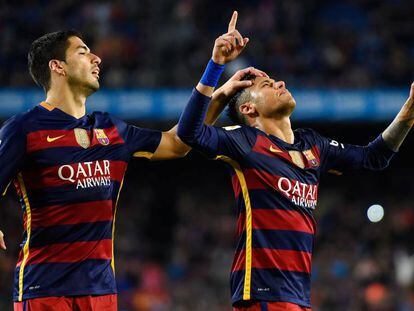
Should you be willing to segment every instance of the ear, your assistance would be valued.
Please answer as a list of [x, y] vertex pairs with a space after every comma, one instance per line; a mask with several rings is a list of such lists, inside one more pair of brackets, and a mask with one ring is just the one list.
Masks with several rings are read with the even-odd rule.
[[254, 103], [250, 102], [246, 102], [239, 106], [239, 110], [242, 115], [251, 117], [252, 118], [257, 117], [258, 115], [256, 108]]
[[56, 73], [61, 76], [65, 76], [66, 74], [64, 67], [62, 66], [62, 62], [58, 60], [50, 60], [49, 63], [49, 67], [51, 71]]

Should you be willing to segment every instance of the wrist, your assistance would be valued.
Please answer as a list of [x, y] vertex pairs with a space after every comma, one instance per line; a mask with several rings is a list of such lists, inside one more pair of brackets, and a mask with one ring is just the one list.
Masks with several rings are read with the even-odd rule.
[[225, 67], [224, 64], [217, 63], [212, 59], [211, 59], [208, 64], [200, 81], [200, 83], [206, 86], [213, 87], [214, 89], [217, 85], [222, 73], [223, 72]]

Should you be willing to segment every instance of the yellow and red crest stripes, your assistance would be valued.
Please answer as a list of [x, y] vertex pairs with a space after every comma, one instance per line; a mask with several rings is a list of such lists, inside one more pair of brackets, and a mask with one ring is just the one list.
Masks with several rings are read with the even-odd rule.
[[75, 128], [74, 131], [76, 141], [79, 145], [85, 149], [87, 149], [90, 145], [90, 140], [88, 134], [88, 133], [85, 129], [79, 128]]
[[310, 166], [315, 167], [319, 166], [319, 162], [313, 153], [311, 149], [303, 151], [303, 154], [306, 158], [307, 159]]
[[94, 129], [95, 135], [97, 140], [103, 145], [109, 145], [110, 141], [108, 137], [106, 135], [103, 129]]

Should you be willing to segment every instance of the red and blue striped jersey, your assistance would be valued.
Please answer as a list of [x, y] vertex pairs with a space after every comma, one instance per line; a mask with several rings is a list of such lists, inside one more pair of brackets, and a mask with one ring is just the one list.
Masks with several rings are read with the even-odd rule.
[[114, 272], [113, 238], [114, 237], [116, 206], [127, 165], [133, 155], [150, 158], [159, 144], [162, 134], [158, 131], [139, 128], [125, 123], [105, 113], [96, 112], [77, 119], [50, 105], [43, 103], [25, 113], [13, 117], [5, 122], [0, 131], [0, 160], [2, 167], [0, 174], [0, 190], [4, 192], [11, 180], [14, 184], [22, 206], [24, 225], [23, 241], [15, 273], [14, 302], [32, 298], [52, 296], [98, 295], [117, 293]]
[[269, 135], [258, 129], [247, 126], [230, 127], [226, 129], [203, 125], [204, 114], [210, 99], [195, 91], [183, 113], [178, 126], [178, 135], [187, 144], [211, 157], [223, 160], [229, 164], [238, 217], [237, 228], [237, 245], [231, 272], [232, 303], [244, 300], [273, 301], [289, 302], [310, 308], [311, 262], [315, 239], [316, 223], [312, 214], [317, 205], [319, 181], [322, 173], [329, 171], [343, 171], [353, 169], [368, 169], [375, 170], [385, 168], [394, 154], [385, 144], [381, 136], [366, 146], [359, 146], [344, 144], [323, 137], [311, 129], [299, 129], [294, 131], [294, 144], [288, 144], [274, 135]]

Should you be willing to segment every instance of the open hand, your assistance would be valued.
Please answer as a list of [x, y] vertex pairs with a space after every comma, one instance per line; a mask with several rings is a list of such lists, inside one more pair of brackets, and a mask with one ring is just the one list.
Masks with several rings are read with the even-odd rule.
[[250, 74], [255, 76], [268, 77], [266, 73], [260, 70], [253, 67], [249, 67], [238, 71], [224, 84], [213, 93], [214, 100], [223, 101], [227, 101], [231, 97], [237, 92], [242, 89], [246, 88], [252, 85], [252, 83], [250, 80], [246, 80], [240, 81], [245, 75]]
[[244, 49], [249, 41], [249, 38], [243, 38], [242, 36], [236, 28], [236, 25], [238, 16], [238, 12], [234, 11], [231, 19], [228, 26], [228, 32], [222, 35], [215, 40], [215, 43], [212, 56], [213, 61], [218, 64], [224, 64], [229, 62], [237, 58]]

